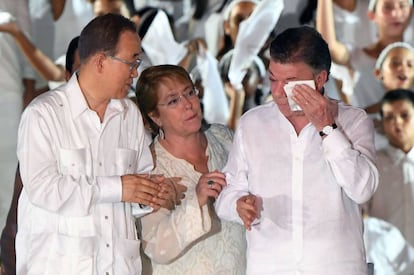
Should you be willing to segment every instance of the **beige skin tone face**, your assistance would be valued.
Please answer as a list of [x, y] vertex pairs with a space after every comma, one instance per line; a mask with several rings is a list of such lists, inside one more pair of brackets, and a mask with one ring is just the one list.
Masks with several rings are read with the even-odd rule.
[[197, 96], [189, 98], [182, 96], [176, 106], [166, 106], [166, 104], [178, 96], [183, 95], [183, 93], [192, 89], [193, 87], [191, 83], [181, 81], [174, 79], [163, 79], [158, 91], [158, 103], [164, 105], [157, 105], [159, 116], [151, 112], [150, 116], [157, 125], [163, 128], [165, 136], [185, 137], [193, 134], [199, 131], [201, 127], [202, 115], [199, 98]]
[[[131, 86], [134, 78], [139, 76], [136, 68], [131, 71], [130, 66], [117, 60], [113, 59], [108, 56], [104, 56], [104, 61], [107, 77], [106, 79], [110, 79], [110, 80], [107, 86], [108, 87], [107, 91], [111, 91], [111, 95], [106, 95], [110, 98], [117, 99], [125, 98], [126, 97]], [[118, 48], [117, 53], [113, 55], [128, 62], [133, 62], [139, 58], [141, 52], [140, 41], [138, 35], [134, 32], [128, 31], [124, 31], [120, 36], [117, 48]]]
[[387, 37], [391, 38], [394, 37], [399, 38], [409, 24], [411, 14], [411, 10], [410, 5], [408, 0], [377, 0], [376, 6], [374, 12], [369, 12], [368, 15], [369, 19], [373, 21], [378, 27], [379, 32]]
[[[287, 118], [291, 117], [300, 116], [304, 116], [304, 113], [302, 111], [298, 111], [294, 112], [290, 109], [284, 87], [287, 83], [291, 81], [304, 80], [315, 80], [314, 75], [310, 67], [306, 64], [302, 62], [292, 63], [288, 63], [284, 64], [271, 61], [269, 67], [269, 71], [271, 87], [271, 91], [273, 99], [278, 106], [280, 110]], [[323, 84], [319, 79], [316, 79], [315, 84], [316, 90], [318, 91], [322, 88]]]
[[406, 48], [393, 48], [389, 53], [385, 59], [381, 68], [381, 70], [377, 70], [375, 73], [382, 83], [387, 91], [400, 88], [407, 89], [413, 88], [414, 80], [414, 53]]
[[224, 25], [225, 33], [230, 36], [233, 44], [234, 45], [238, 34], [239, 28], [240, 23], [245, 20], [250, 16], [254, 9], [256, 5], [254, 3], [248, 2], [241, 2], [234, 7], [231, 12], [228, 21], [225, 21]]
[[414, 143], [414, 106], [409, 102], [405, 100], [400, 100], [393, 102], [384, 104], [382, 108], [383, 114], [383, 125], [384, 131], [391, 145], [402, 150], [406, 153], [413, 147]]

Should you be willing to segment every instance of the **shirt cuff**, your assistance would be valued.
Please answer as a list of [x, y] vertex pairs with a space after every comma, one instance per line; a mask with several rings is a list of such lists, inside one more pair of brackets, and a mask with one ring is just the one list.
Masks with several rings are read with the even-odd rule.
[[100, 191], [99, 193], [98, 202], [105, 203], [109, 203], [120, 202], [122, 199], [122, 184], [120, 176], [110, 176], [108, 177], [97, 177], [96, 180], [98, 187]]
[[334, 158], [341, 155], [344, 150], [347, 149], [351, 148], [351, 145], [349, 141], [340, 130], [341, 129], [336, 129], [326, 137], [324, 138], [322, 142], [324, 155], [328, 157], [329, 158]]

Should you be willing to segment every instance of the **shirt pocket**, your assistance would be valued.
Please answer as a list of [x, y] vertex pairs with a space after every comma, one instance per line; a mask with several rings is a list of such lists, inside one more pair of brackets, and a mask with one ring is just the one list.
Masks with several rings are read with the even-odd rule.
[[89, 164], [87, 160], [88, 154], [86, 148], [72, 149], [65, 149], [61, 148], [59, 151], [59, 164], [58, 162], [60, 173], [63, 175], [70, 175], [76, 178], [81, 177], [79, 176], [87, 175], [87, 168]]
[[115, 170], [115, 175], [120, 175], [120, 176], [128, 174], [132, 174], [137, 173], [138, 169], [137, 168], [138, 151], [132, 149], [124, 148], [117, 148], [115, 152], [115, 164], [114, 162]]
[[117, 253], [119, 253], [124, 260], [116, 262], [117, 266], [115, 266], [115, 271], [120, 274], [126, 274], [137, 275], [141, 274], [142, 264], [141, 266], [140, 249], [140, 240], [122, 239], [117, 239]]
[[63, 275], [94, 274], [95, 263], [96, 233], [92, 215], [84, 217], [62, 217], [58, 219], [57, 232], [37, 234], [32, 235], [31, 248], [31, 254], [29, 257], [28, 266], [30, 266], [30, 274], [40, 274], [53, 275], [58, 274]]

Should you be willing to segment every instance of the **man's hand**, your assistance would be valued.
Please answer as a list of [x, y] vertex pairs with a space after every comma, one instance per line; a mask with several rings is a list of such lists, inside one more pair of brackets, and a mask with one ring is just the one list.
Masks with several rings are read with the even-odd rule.
[[185, 192], [187, 191], [187, 187], [184, 185], [178, 183], [182, 180], [178, 177], [173, 177], [171, 178], [165, 178], [165, 180], [161, 183], [160, 183], [163, 187], [165, 191], [163, 194], [167, 195], [166, 196], [165, 202], [160, 206], [163, 208], [167, 208], [165, 209], [172, 210], [176, 208], [174, 207], [181, 204], [181, 200], [185, 198]]
[[262, 203], [262, 199], [252, 194], [249, 194], [238, 199], [237, 202], [237, 211], [244, 224], [244, 225], [247, 230], [251, 230], [252, 223], [257, 219], [260, 219], [261, 211], [263, 208]]
[[301, 107], [304, 113], [308, 119], [315, 127], [320, 132], [324, 126], [333, 124], [338, 113], [338, 103], [336, 100], [330, 99], [322, 95], [320, 92], [313, 89], [306, 85], [296, 85], [293, 91], [294, 96], [292, 97], [295, 102]]
[[121, 176], [122, 186], [122, 201], [128, 202], [137, 203], [150, 206], [156, 210], [160, 208], [167, 198], [166, 191], [166, 187], [161, 184], [164, 180], [164, 177], [159, 175], [155, 176], [141, 175], [125, 175]]

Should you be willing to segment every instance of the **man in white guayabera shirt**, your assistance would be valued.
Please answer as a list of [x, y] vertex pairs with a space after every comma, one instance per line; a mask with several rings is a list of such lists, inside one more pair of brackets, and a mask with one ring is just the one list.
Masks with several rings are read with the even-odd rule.
[[65, 85], [41, 95], [32, 101], [23, 113], [18, 136], [18, 156], [23, 187], [18, 204], [18, 229], [16, 239], [16, 274], [141, 274], [140, 254], [131, 203], [139, 203], [142, 207], [135, 207], [144, 214], [158, 208], [164, 203], [167, 195], [163, 176], [150, 177], [143, 175], [152, 169], [153, 163], [141, 116], [134, 102], [125, 98], [140, 63], [139, 55], [141, 51], [140, 40], [131, 21], [119, 15], [107, 14], [94, 19], [82, 30], [79, 41], [80, 68]]
[[[217, 214], [221, 218], [243, 223], [247, 230], [247, 274], [359, 275], [367, 275], [367, 268], [363, 239], [363, 223], [359, 205], [369, 200], [378, 185], [378, 172], [375, 164], [374, 131], [372, 122], [362, 110], [327, 98], [324, 94], [324, 85], [328, 78], [331, 62], [328, 46], [317, 31], [310, 27], [299, 27], [285, 30], [271, 42], [269, 72], [273, 101], [251, 110], [241, 117], [227, 163], [223, 170], [226, 174], [227, 186], [220, 195], [216, 203]], [[294, 84], [306, 80], [308, 84]]]

